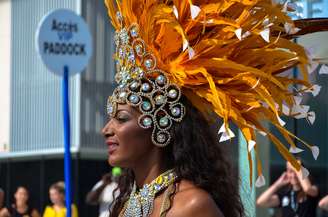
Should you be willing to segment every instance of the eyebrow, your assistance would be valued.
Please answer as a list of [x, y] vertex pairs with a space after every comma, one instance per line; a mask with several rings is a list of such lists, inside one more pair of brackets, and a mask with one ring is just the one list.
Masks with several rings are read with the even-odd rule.
[[126, 109], [118, 109], [116, 112], [117, 115], [119, 112], [126, 112], [130, 113], [132, 112]]

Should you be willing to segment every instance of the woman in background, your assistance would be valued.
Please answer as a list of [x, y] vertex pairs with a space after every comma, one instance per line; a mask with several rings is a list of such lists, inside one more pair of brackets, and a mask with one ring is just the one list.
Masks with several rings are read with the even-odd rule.
[[6, 208], [3, 208], [0, 212], [0, 217], [40, 217], [39, 213], [36, 209], [31, 207], [28, 202], [29, 198], [29, 193], [26, 187], [20, 186], [19, 186], [16, 191], [14, 195], [15, 199], [15, 203], [10, 207]]
[[[49, 193], [50, 199], [53, 205], [51, 206], [47, 206], [44, 212], [43, 217], [66, 217], [65, 197], [65, 186], [64, 182], [60, 181], [51, 185], [49, 189]], [[72, 206], [72, 217], [78, 217], [78, 212], [76, 207], [73, 203]]]
[[303, 217], [316, 216], [316, 209], [318, 202], [318, 193], [319, 195], [318, 187], [312, 183], [308, 177], [302, 178], [301, 173], [296, 171], [289, 163], [286, 164], [286, 170], [275, 183], [268, 188], [265, 192], [261, 194], [257, 200], [257, 205], [261, 207], [281, 207], [281, 212], [283, 217], [292, 217], [296, 216]]

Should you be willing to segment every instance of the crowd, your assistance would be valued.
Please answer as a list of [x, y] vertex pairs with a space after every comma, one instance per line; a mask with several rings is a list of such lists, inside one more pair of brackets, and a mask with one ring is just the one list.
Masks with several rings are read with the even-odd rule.
[[316, 212], [318, 207], [320, 208], [324, 216], [328, 216], [328, 195], [320, 199], [320, 194], [318, 187], [314, 183], [311, 177], [302, 177], [301, 171], [297, 171], [292, 167], [290, 163], [286, 163], [286, 171], [282, 173], [280, 177], [267, 189], [258, 197], [256, 202], [257, 206], [261, 207], [272, 208], [276, 208], [277, 211], [274, 217], [313, 217], [317, 216]]
[[[105, 217], [109, 215], [109, 211], [115, 196], [119, 194], [116, 181], [121, 172], [120, 168], [116, 167], [111, 171], [113, 172], [104, 175], [101, 181], [96, 184], [87, 195], [86, 200], [87, 203], [93, 205], [99, 205], [99, 217]], [[41, 217], [39, 210], [32, 206], [29, 202], [29, 190], [24, 186], [18, 186], [14, 194], [14, 202], [9, 206], [4, 206], [4, 198], [5, 194], [4, 190], [0, 188], [0, 217]], [[42, 217], [66, 217], [65, 194], [65, 184], [63, 181], [59, 181], [49, 186], [49, 196], [51, 203], [45, 207], [43, 212]], [[72, 203], [71, 212], [73, 217], [79, 217], [77, 205], [73, 204]]]
[[[320, 199], [318, 188], [309, 177], [302, 178], [301, 173], [295, 170], [290, 163], [286, 163], [286, 171], [282, 173], [280, 177], [266, 190], [258, 197], [256, 202], [258, 207], [274, 208], [278, 208], [275, 217], [312, 217], [316, 216], [316, 211], [318, 206], [328, 217], [328, 195]], [[114, 167], [111, 172], [103, 175], [101, 180], [96, 183], [86, 196], [86, 203], [90, 205], [99, 205], [99, 217], [107, 217], [112, 206], [114, 199], [118, 196], [119, 192], [117, 185], [118, 178], [121, 174], [121, 169], [118, 167]], [[0, 188], [0, 217], [41, 217], [40, 212], [29, 204], [29, 190], [23, 186], [18, 186], [14, 195], [14, 202], [9, 207], [4, 206], [4, 198], [5, 194], [4, 190]], [[65, 196], [65, 186], [64, 182], [60, 181], [53, 184], [49, 187], [49, 196], [51, 203], [45, 207], [42, 217], [66, 217]], [[76, 205], [72, 203], [72, 217], [78, 217], [78, 210]]]

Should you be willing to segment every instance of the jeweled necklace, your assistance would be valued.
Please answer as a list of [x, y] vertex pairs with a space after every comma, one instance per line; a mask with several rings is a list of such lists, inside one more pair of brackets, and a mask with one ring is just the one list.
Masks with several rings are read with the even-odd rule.
[[138, 192], [137, 189], [136, 183], [134, 183], [132, 191], [129, 199], [126, 203], [128, 204], [124, 210], [123, 208], [123, 217], [148, 217], [152, 213], [153, 209], [154, 201], [157, 193], [161, 191], [169, 186], [174, 183], [177, 177], [172, 169], [167, 171], [160, 175], [149, 184], [145, 184]]

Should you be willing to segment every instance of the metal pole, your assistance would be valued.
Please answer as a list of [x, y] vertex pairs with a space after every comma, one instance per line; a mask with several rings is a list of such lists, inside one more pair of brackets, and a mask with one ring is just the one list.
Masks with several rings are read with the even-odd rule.
[[66, 204], [66, 217], [71, 217], [71, 163], [70, 142], [70, 125], [69, 104], [69, 81], [68, 76], [69, 70], [67, 66], [64, 66], [63, 90], [63, 110], [64, 132], [64, 145], [65, 149], [64, 160], [65, 184]]

